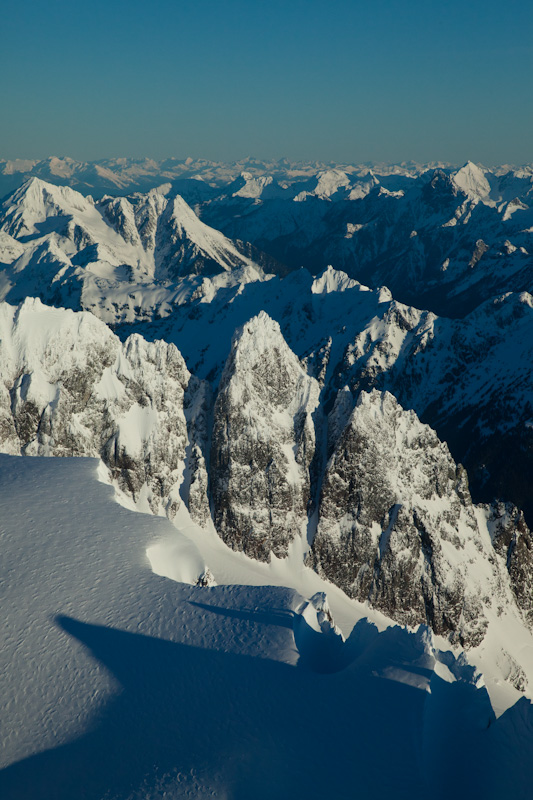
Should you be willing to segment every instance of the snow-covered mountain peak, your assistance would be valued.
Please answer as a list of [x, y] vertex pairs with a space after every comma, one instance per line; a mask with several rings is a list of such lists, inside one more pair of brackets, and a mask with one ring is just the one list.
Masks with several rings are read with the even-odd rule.
[[227, 239], [221, 233], [204, 224], [198, 217], [181, 195], [177, 194], [173, 198], [169, 199], [167, 213], [169, 219], [182, 236], [188, 238], [197, 245], [210, 247], [215, 240], [224, 241]]
[[[261, 268], [238, 250], [236, 244], [219, 231], [202, 222], [180, 194], [169, 200], [161, 216], [161, 231], [158, 231], [161, 255], [158, 260], [162, 277], [173, 277], [191, 272], [203, 272], [203, 265], [207, 263], [207, 272], [230, 271], [238, 267], [246, 266], [254, 269], [259, 277], [262, 272]], [[178, 270], [173, 266], [178, 263]], [[194, 260], [195, 266], [190, 265]]]
[[[358, 430], [361, 437], [374, 439], [388, 454], [385, 470], [393, 472], [395, 477], [390, 480], [397, 486], [396, 502], [412, 502], [414, 494], [425, 494], [425, 489], [421, 490], [418, 479], [426, 481], [427, 477], [416, 468], [412, 472], [405, 467], [405, 449], [406, 445], [411, 449], [418, 450], [425, 455], [436, 448], [435, 453], [451, 463], [451, 458], [447, 445], [439, 441], [435, 432], [427, 425], [421, 423], [414, 411], [403, 409], [395, 397], [390, 392], [374, 390], [360, 393], [348, 424], [354, 430]], [[443, 490], [437, 480], [436, 487], [437, 493]], [[397, 459], [403, 463], [401, 468]]]
[[468, 646], [480, 645], [487, 631], [491, 612], [504, 605], [514, 607], [514, 600], [504, 562], [496, 562], [484, 512], [473, 506], [464, 469], [454, 463], [448, 448], [430, 427], [421, 423], [414, 412], [403, 409], [393, 395], [375, 390], [369, 393], [362, 392], [328, 463], [321, 494], [318, 526], [310, 559], [315, 569], [353, 597], [369, 601], [397, 620], [407, 624], [428, 623], [436, 632]]
[[[0, 298], [16, 303], [29, 295], [36, 295], [55, 305], [89, 309], [107, 322], [116, 323], [154, 315], [167, 315], [171, 307], [191, 297], [198, 287], [194, 282], [197, 276], [223, 276], [222, 285], [234, 285], [265, 279], [265, 270], [254, 260], [255, 254], [265, 267], [276, 263], [245, 242], [232, 240], [200, 220], [185, 199], [168, 184], [144, 194], [137, 193], [126, 197], [105, 196], [97, 203], [68, 187], [58, 187], [34, 177], [4, 200], [0, 212], [0, 264], [7, 265], [0, 275]], [[178, 285], [192, 276], [191, 284], [183, 288]]]
[[50, 184], [33, 176], [10, 196], [3, 201], [2, 206], [4, 220], [1, 228], [11, 235], [19, 237], [39, 233], [39, 225], [51, 217], [64, 216], [72, 216], [79, 212], [94, 213], [94, 205], [90, 198], [85, 197], [69, 187]]
[[252, 352], [259, 355], [267, 349], [273, 346], [289, 348], [282, 335], [279, 323], [271, 318], [266, 312], [262, 310], [236, 331], [233, 340], [232, 346], [241, 358]]
[[359, 178], [355, 185], [351, 190], [348, 197], [351, 201], [361, 199], [365, 197], [375, 188], [380, 185], [380, 181], [370, 169], [367, 174]]
[[[200, 461], [203, 456], [207, 398], [205, 385], [191, 376], [180, 353], [175, 346], [162, 341], [148, 342], [134, 333], [122, 344], [106, 325], [90, 313], [45, 307], [38, 299], [27, 299], [16, 308], [4, 303], [0, 304], [0, 425], [3, 432], [1, 449], [5, 452], [33, 455], [71, 455], [100, 457], [121, 489], [145, 510], [173, 516], [182, 500], [181, 491], [188, 492], [188, 486], [182, 487], [188, 452], [195, 447]], [[192, 483], [198, 464], [188, 466], [188, 482]], [[197, 506], [202, 499], [196, 491]]]
[[270, 190], [268, 193], [270, 197], [276, 193], [276, 188], [278, 194], [282, 194], [281, 188], [274, 184], [273, 176], [254, 176], [251, 172], [243, 171], [240, 176], [239, 184], [232, 193], [232, 197], [251, 198], [257, 199], [262, 197], [268, 186]]
[[332, 169], [319, 172], [317, 176], [317, 185], [315, 191], [316, 196], [330, 197], [341, 189], [345, 189], [349, 187], [351, 183], [350, 177], [342, 169]]
[[486, 171], [475, 163], [469, 161], [451, 177], [455, 186], [470, 197], [483, 200], [490, 194], [491, 189], [490, 184], [486, 177]]
[[370, 291], [370, 289], [357, 281], [348, 277], [344, 271], [334, 269], [330, 264], [328, 267], [312, 282], [311, 291], [314, 294], [326, 294], [332, 292], [337, 292], [358, 287], [362, 291]]
[[172, 190], [172, 185], [170, 182], [166, 182], [149, 190], [148, 195], [157, 196], [167, 196]]
[[92, 200], [82, 195], [78, 192], [68, 186], [57, 185], [34, 176], [26, 181], [9, 197], [4, 201], [4, 205], [12, 205], [18, 203], [24, 203], [29, 206], [44, 203], [54, 203], [63, 208], [67, 208], [70, 206], [75, 208], [79, 207], [83, 208], [87, 205], [93, 205]]
[[263, 310], [236, 332], [224, 370], [215, 407], [212, 442], [211, 477], [215, 526], [225, 542], [232, 547], [262, 561], [269, 561], [272, 555], [286, 558], [291, 540], [305, 533], [312, 490], [311, 464], [315, 454], [315, 433], [313, 415], [319, 404], [320, 387], [317, 381], [307, 375], [298, 359], [285, 342], [278, 325]]

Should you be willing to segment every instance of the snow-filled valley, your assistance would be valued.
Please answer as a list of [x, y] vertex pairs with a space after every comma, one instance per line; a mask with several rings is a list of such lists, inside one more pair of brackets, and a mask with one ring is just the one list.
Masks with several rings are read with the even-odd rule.
[[220, 165], [205, 162], [86, 164], [53, 160], [3, 166], [13, 191], [0, 200], [0, 587], [2, 599], [0, 796], [14, 800], [104, 800], [195, 797], [247, 798], [529, 798], [533, 769], [533, 417], [532, 168], [489, 170], [469, 163], [460, 169], [411, 165], [376, 168], [274, 164]]

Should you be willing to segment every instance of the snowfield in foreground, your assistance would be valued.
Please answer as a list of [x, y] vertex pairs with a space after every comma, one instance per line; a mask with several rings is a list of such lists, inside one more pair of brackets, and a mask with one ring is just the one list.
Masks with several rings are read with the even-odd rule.
[[[385, 617], [347, 598], [292, 557], [263, 565], [228, 549], [215, 534], [199, 531], [181, 508], [173, 525], [166, 519], [133, 512], [115, 502], [113, 489], [99, 480], [104, 473], [95, 459], [24, 458], [0, 455], [0, 479], [4, 488], [0, 514], [2, 625], [2, 764], [0, 794], [4, 800], [117, 800], [121, 798], [316, 798], [529, 797], [533, 770], [532, 704], [507, 684], [498, 696], [496, 671], [492, 676], [492, 702], [511, 706], [497, 718], [481, 673], [422, 626], [415, 631], [389, 624]], [[219, 585], [203, 588], [169, 579], [188, 580], [207, 564]], [[522, 637], [521, 646], [533, 653], [533, 644]]]

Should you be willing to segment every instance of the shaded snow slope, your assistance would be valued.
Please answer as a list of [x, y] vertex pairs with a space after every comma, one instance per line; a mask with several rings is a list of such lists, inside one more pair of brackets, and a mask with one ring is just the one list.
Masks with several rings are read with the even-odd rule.
[[[288, 588], [240, 586], [197, 589], [152, 574], [144, 550], [159, 537], [184, 543], [184, 536], [164, 520], [129, 512], [112, 502], [112, 490], [96, 481], [97, 462], [83, 459], [23, 459], [1, 455], [2, 517], [2, 693], [3, 746], [0, 791], [5, 800], [84, 797], [93, 800], [222, 796], [240, 798], [338, 797], [399, 798], [449, 797], [460, 783], [462, 795], [527, 797], [531, 777], [531, 705], [524, 699], [496, 721], [485, 689], [472, 667], [440, 648], [424, 628], [414, 635], [399, 627], [380, 629], [360, 617], [345, 645], [346, 655], [333, 672], [321, 669], [319, 653], [333, 666], [334, 657], [324, 627], [327, 608], [312, 591], [310, 605]], [[243, 577], [247, 573], [245, 556], [229, 553]], [[197, 558], [190, 542], [179, 560], [184, 565]]]

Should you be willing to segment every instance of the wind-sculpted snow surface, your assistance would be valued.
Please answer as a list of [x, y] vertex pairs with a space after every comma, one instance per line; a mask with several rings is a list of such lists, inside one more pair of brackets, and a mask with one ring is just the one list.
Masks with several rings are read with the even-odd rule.
[[[89, 314], [47, 308], [38, 300], [27, 300], [16, 309], [4, 303], [0, 307], [0, 413], [1, 447], [3, 452], [31, 455], [80, 456], [100, 456], [123, 491], [130, 495], [140, 506], [173, 517], [180, 503], [180, 491], [189, 448], [194, 447], [205, 452], [209, 398], [207, 385], [190, 375], [176, 346], [161, 342], [148, 343], [135, 333], [123, 345], [106, 325]], [[188, 481], [193, 482], [197, 472], [193, 469]], [[202, 467], [198, 454], [194, 465]], [[202, 508], [202, 500], [197, 497], [196, 502]]]
[[305, 534], [312, 491], [312, 464], [315, 453], [315, 429], [312, 416], [319, 404], [319, 387], [317, 381], [307, 375], [296, 357], [287, 346], [277, 323], [262, 312], [236, 332], [221, 381], [215, 406], [211, 463], [211, 484], [215, 526], [228, 545], [260, 560], [269, 560], [271, 553], [281, 558], [287, 555], [289, 544], [294, 538]]
[[[182, 580], [203, 565], [193, 542], [166, 520], [129, 511], [114, 502], [112, 488], [97, 481], [98, 462], [87, 459], [26, 459], [1, 455], [0, 482], [4, 489], [1, 524], [0, 595], [1, 599], [0, 704], [2, 743], [0, 750], [0, 795], [3, 800], [177, 800], [215, 797], [247, 800], [353, 798], [368, 800], [447, 800], [451, 797], [528, 798], [532, 779], [531, 704], [511, 687], [510, 708], [497, 719], [479, 671], [461, 654], [455, 654], [424, 627], [415, 632], [389, 624], [381, 615], [346, 598], [308, 569], [293, 570], [280, 586], [270, 565], [254, 563], [214, 542], [208, 561], [219, 576], [224, 558], [231, 560], [237, 585], [200, 588], [159, 577], [152, 572], [144, 552], [162, 538], [178, 549]], [[520, 648], [532, 648], [531, 633], [522, 629]], [[338, 612], [344, 619], [344, 638], [337, 630]]]
[[472, 506], [465, 469], [456, 466], [446, 446], [427, 425], [422, 425], [412, 411], [404, 411], [391, 394], [375, 392], [361, 394], [329, 461], [321, 492], [318, 527], [309, 561], [319, 573], [339, 586], [350, 596], [370, 603], [403, 624], [427, 623], [436, 632], [464, 645], [475, 646], [482, 641], [487, 625], [486, 610], [512, 604], [504, 563], [496, 560], [485, 518]]

